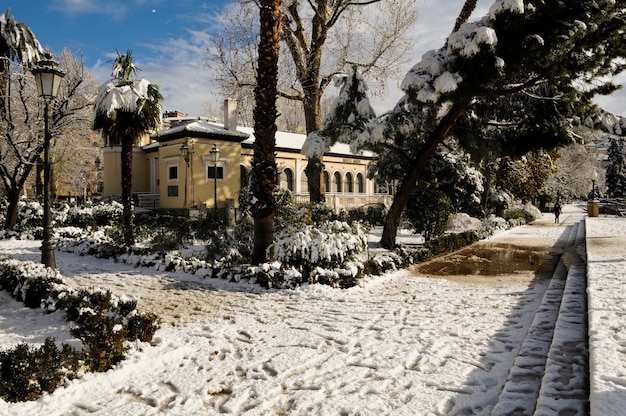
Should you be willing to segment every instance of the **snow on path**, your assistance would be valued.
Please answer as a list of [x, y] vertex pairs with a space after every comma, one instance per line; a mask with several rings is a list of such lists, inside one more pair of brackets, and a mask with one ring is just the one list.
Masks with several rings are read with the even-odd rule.
[[[99, 415], [157, 414], [188, 415], [220, 413], [254, 415], [281, 414], [300, 415], [315, 414], [408, 415], [467, 414], [490, 414], [538, 303], [546, 288], [546, 280], [497, 279], [497, 284], [453, 281], [413, 276], [408, 270], [371, 280], [363, 286], [341, 291], [322, 286], [311, 286], [289, 291], [267, 291], [245, 283], [234, 284], [218, 280], [200, 280], [193, 276], [166, 273], [65, 253], [57, 253], [57, 262], [63, 275], [76, 285], [99, 286], [118, 294], [131, 294], [141, 297], [140, 306], [164, 317], [164, 327], [156, 333], [153, 346], [143, 345], [112, 371], [102, 374], [88, 374], [38, 401], [10, 405], [0, 401], [0, 414]], [[540, 241], [548, 246], [554, 245], [566, 226], [549, 226], [549, 216], [542, 226], [527, 226], [503, 233], [493, 238]], [[38, 261], [40, 254], [37, 242], [9, 241], [0, 243], [0, 253]], [[13, 307], [1, 302], [0, 316]]]
[[587, 265], [589, 312], [590, 377], [590, 393], [591, 415], [613, 416], [623, 415], [626, 408], [626, 287], [624, 281], [626, 274], [626, 218], [588, 218], [586, 222], [587, 234]]

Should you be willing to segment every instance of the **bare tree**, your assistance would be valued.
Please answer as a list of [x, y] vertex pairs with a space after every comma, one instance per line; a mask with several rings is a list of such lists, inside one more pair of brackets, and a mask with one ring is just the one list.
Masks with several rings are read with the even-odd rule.
[[84, 61], [65, 48], [60, 55], [60, 64], [66, 74], [61, 92], [57, 99], [60, 103], [61, 111], [72, 115], [58, 120], [58, 126], [59, 134], [53, 138], [52, 149], [54, 156], [54, 177], [53, 182], [58, 190], [63, 190], [72, 194], [81, 195], [94, 180], [95, 176], [96, 159], [101, 156], [101, 147], [97, 135], [91, 131], [91, 124], [93, 120], [93, 108], [95, 95], [98, 86], [97, 81], [91, 73], [85, 69]]
[[[285, 0], [282, 34], [283, 47], [290, 53], [281, 55], [279, 66], [279, 96], [289, 100], [299, 102], [303, 111], [306, 134], [322, 129], [320, 101], [335, 74], [348, 72], [350, 67], [357, 65], [362, 73], [378, 83], [376, 91], [384, 92], [385, 80], [401, 71], [413, 47], [407, 31], [414, 26], [417, 14], [414, 0]], [[208, 64], [217, 73], [224, 92], [233, 96], [243, 103], [243, 112], [249, 92], [254, 88], [256, 71], [254, 53], [258, 35], [248, 21], [255, 11], [258, 0], [240, 2], [241, 9], [228, 11], [224, 19], [224, 27], [215, 40], [215, 47], [208, 50]], [[324, 190], [322, 177], [323, 161], [322, 157], [309, 160], [307, 171], [311, 201], [324, 201]]]
[[[21, 65], [14, 63], [7, 66], [7, 97], [0, 127], [3, 145], [0, 151], [0, 175], [9, 203], [6, 219], [5, 227], [10, 229], [15, 226], [19, 199], [33, 169], [39, 162], [44, 143], [43, 132], [43, 104], [36, 91], [33, 75]], [[77, 157], [76, 153], [64, 153], [61, 149], [66, 146], [78, 149], [85, 143], [89, 143], [89, 118], [91, 114], [90, 104], [95, 92], [95, 83], [92, 76], [84, 69], [84, 64], [66, 51], [62, 55], [61, 69], [67, 74], [51, 109], [50, 122], [50, 130], [53, 141], [53, 152], [58, 175], [73, 174], [62, 169], [64, 162], [73, 163]]]

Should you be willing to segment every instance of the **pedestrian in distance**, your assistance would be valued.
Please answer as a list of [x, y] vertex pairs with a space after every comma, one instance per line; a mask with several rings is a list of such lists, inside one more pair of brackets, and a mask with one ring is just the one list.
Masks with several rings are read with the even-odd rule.
[[554, 206], [555, 223], [558, 224], [559, 222], [559, 217], [562, 211], [562, 209], [560, 203], [559, 204], [558, 200]]

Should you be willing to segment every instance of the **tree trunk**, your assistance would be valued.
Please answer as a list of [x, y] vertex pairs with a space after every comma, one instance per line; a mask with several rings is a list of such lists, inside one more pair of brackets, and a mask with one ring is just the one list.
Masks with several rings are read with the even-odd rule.
[[20, 194], [21, 191], [16, 192], [12, 190], [7, 190], [8, 207], [7, 210], [5, 222], [5, 229], [11, 230], [15, 227], [17, 219], [18, 210], [18, 206]]
[[254, 199], [251, 208], [254, 224], [254, 232], [252, 260], [252, 264], [261, 264], [270, 260], [273, 256], [268, 250], [274, 242], [274, 220], [276, 211], [275, 192], [277, 181], [277, 168], [275, 160], [275, 143], [277, 110], [276, 106], [279, 48], [282, 14], [281, 10], [282, 0], [260, 0], [260, 36], [257, 81], [255, 89], [254, 127], [255, 141], [253, 145], [252, 180], [251, 186]]
[[123, 216], [123, 225], [124, 243], [126, 247], [130, 247], [134, 245], [134, 239], [133, 220], [134, 214], [132, 196], [132, 162], [133, 142], [133, 138], [123, 138], [121, 145], [121, 182], [122, 194]]
[[[325, 203], [325, 184], [323, 178], [324, 162], [323, 164], [323, 155], [318, 158], [309, 158], [305, 171], [307, 176], [309, 192], [309, 202], [320, 203]], [[320, 102], [320, 95], [317, 88], [303, 88], [305, 92], [305, 100], [303, 104], [307, 134], [321, 129]], [[313, 79], [309, 81], [302, 81], [302, 85], [318, 85]]]
[[467, 22], [471, 14], [475, 9], [477, 4], [477, 0], [466, 0], [462, 9], [456, 21], [452, 32], [458, 31], [461, 25]]
[[325, 203], [325, 183], [323, 179], [323, 174], [324, 165], [321, 157], [319, 158], [309, 158], [305, 171], [307, 177], [309, 194], [310, 196], [309, 201], [315, 203]]
[[471, 97], [466, 100], [456, 103], [442, 119], [426, 141], [418, 157], [409, 165], [408, 170], [395, 196], [392, 204], [387, 215], [380, 243], [382, 247], [389, 249], [394, 249], [396, 240], [397, 230], [400, 223], [402, 213], [418, 180], [435, 151], [437, 147], [445, 138], [451, 128], [470, 103]]

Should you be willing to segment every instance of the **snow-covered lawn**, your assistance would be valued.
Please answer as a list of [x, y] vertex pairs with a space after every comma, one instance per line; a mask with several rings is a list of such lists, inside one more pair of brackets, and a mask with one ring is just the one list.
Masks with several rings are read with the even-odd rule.
[[[538, 304], [548, 283], [531, 275], [500, 276], [489, 279], [451, 280], [418, 276], [408, 270], [373, 279], [347, 291], [316, 285], [293, 290], [267, 291], [254, 285], [151, 270], [58, 251], [56, 263], [69, 285], [102, 287], [116, 293], [140, 296], [139, 308], [158, 313], [164, 320], [151, 345], [136, 345], [129, 357], [107, 373], [87, 374], [37, 401], [10, 405], [0, 400], [0, 415], [133, 415], [162, 413], [176, 415], [236, 414], [257, 415], [279, 414], [300, 415], [384, 415], [490, 414]], [[46, 315], [24, 308], [0, 291], [0, 348], [7, 349], [22, 341], [40, 343], [51, 334], [59, 342], [73, 341], [61, 314]], [[513, 241], [517, 244], [554, 246], [569, 222], [581, 219], [582, 212], [565, 212], [559, 227], [549, 215], [533, 224], [497, 234], [490, 241]], [[39, 241], [0, 241], [0, 254], [40, 261]]]

